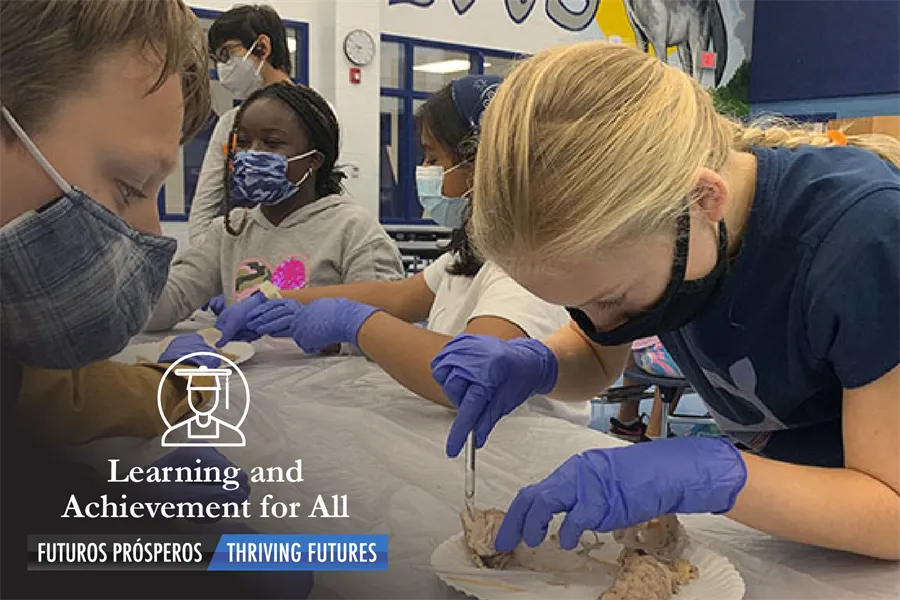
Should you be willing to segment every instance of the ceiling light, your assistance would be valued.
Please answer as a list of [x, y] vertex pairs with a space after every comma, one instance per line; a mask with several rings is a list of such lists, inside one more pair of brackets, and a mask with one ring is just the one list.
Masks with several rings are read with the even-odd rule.
[[449, 60], [426, 63], [414, 66], [412, 70], [420, 72], [439, 74], [445, 74], [461, 72], [468, 72], [471, 66], [469, 61], [464, 59]]

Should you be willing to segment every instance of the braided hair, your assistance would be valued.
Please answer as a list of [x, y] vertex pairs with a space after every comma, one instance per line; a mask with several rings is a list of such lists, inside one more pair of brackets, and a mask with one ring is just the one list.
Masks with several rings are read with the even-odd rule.
[[231, 174], [235, 151], [237, 132], [244, 113], [248, 106], [262, 98], [277, 99], [292, 109], [296, 115], [297, 121], [306, 132], [312, 147], [324, 156], [323, 164], [315, 173], [314, 185], [317, 199], [330, 195], [341, 194], [343, 190], [341, 181], [347, 176], [335, 166], [339, 153], [340, 134], [338, 121], [327, 100], [306, 85], [281, 82], [264, 87], [251, 94], [241, 105], [237, 111], [227, 147], [224, 180], [224, 210], [225, 228], [230, 235], [240, 235], [246, 223], [246, 217], [236, 230], [230, 222], [231, 202]]
[[[442, 147], [451, 153], [457, 163], [474, 164], [477, 147], [477, 138], [455, 107], [452, 97], [451, 87], [449, 84], [429, 97], [416, 113], [415, 118], [420, 137], [423, 130], [427, 130]], [[467, 231], [471, 213], [471, 201], [464, 211], [463, 223], [452, 231], [450, 240], [444, 250], [455, 254], [456, 258], [447, 268], [448, 274], [475, 277], [483, 265], [470, 242]]]

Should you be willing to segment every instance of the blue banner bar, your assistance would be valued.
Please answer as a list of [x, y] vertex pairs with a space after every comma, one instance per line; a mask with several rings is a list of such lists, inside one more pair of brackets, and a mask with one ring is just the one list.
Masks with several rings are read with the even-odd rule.
[[258, 534], [250, 535], [223, 534], [208, 568], [211, 571], [333, 571], [388, 570], [388, 536], [383, 534], [361, 535]]

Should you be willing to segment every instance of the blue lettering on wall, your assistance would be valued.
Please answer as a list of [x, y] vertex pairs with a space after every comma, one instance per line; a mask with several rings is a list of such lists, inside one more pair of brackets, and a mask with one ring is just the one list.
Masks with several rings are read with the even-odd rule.
[[463, 15], [474, 5], [476, 0], [452, 0], [453, 5], [459, 15]]
[[424, 8], [429, 7], [433, 4], [435, 0], [389, 0], [388, 2], [389, 6], [392, 5], [408, 4]]
[[536, 0], [506, 0], [505, 4], [507, 12], [511, 19], [518, 25], [522, 24], [528, 17], [531, 13], [536, 3]]
[[[580, 0], [584, 4], [580, 11], [568, 6], [573, 0], [545, 0], [546, 12], [548, 18], [561, 28], [571, 31], [580, 31], [586, 28], [593, 22], [601, 0]], [[508, 16], [515, 24], [520, 25], [525, 22], [532, 12], [538, 0], [505, 0], [505, 5]], [[451, 4], [459, 15], [465, 14], [476, 4], [477, 0], [451, 0]], [[405, 4], [425, 8], [432, 6], [435, 0], [388, 0], [389, 6]], [[494, 3], [498, 0], [490, 0]]]
[[569, 8], [563, 0], [547, 0], [546, 7], [546, 11], [549, 18], [560, 27], [570, 31], [580, 31], [586, 28], [593, 22], [599, 6], [600, 0], [586, 0], [583, 10], [579, 11]]

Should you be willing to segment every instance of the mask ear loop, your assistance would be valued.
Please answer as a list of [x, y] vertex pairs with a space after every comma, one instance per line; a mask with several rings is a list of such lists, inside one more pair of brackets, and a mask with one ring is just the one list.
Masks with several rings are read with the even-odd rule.
[[74, 188], [67, 182], [61, 176], [50, 163], [18, 123], [5, 106], [1, 106], [0, 110], [3, 116], [18, 138], [49, 177], [65, 194], [70, 194]]
[[[257, 47], [259, 39], [256, 39], [243, 57], [242, 61], [247, 61], [253, 54], [254, 49]], [[255, 72], [258, 75], [260, 72], [265, 61], [261, 58]]]
[[247, 51], [247, 52], [243, 57], [244, 61], [248, 60], [249, 57], [253, 55], [253, 52], [256, 47], [258, 43], [258, 40], [256, 40]]
[[[297, 160], [301, 160], [315, 154], [318, 151], [314, 149], [287, 159], [286, 161], [288, 164], [292, 161]], [[314, 168], [310, 167], [300, 180], [295, 183], [292, 182], [292, 185], [294, 185], [298, 188], [305, 183], [307, 179], [311, 176], [313, 169]]]
[[318, 151], [314, 149], [306, 152], [286, 159], [288, 163], [295, 160], [301, 160], [304, 158], [311, 156]]
[[300, 180], [295, 183], [291, 184], [298, 188], [301, 186], [308, 180], [312, 173], [313, 169], [310, 167], [307, 171], [301, 178]]

